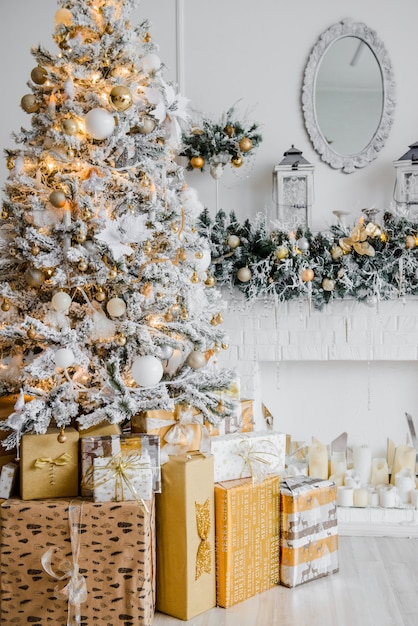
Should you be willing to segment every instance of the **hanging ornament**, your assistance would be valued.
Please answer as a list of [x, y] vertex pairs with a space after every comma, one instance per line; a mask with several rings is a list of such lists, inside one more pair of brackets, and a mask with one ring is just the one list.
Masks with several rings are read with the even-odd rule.
[[65, 206], [67, 199], [65, 193], [59, 190], [55, 190], [50, 194], [49, 199], [50, 203], [56, 208], [62, 208]]
[[200, 369], [206, 365], [206, 358], [205, 354], [199, 351], [195, 350], [189, 354], [186, 360], [187, 365], [193, 369], [196, 370]]
[[131, 106], [133, 101], [132, 94], [126, 86], [122, 85], [118, 85], [113, 87], [109, 95], [112, 106], [117, 110], [122, 112], [126, 110]]
[[40, 252], [40, 247], [36, 244], [31, 247], [31, 254], [34, 256], [38, 256]]
[[54, 355], [54, 361], [57, 367], [64, 369], [66, 369], [74, 364], [75, 359], [74, 354], [72, 350], [68, 348], [61, 348], [56, 351]]
[[42, 271], [36, 268], [32, 267], [28, 267], [25, 273], [25, 279], [28, 286], [33, 287], [40, 287], [43, 283], [45, 279], [44, 275]]
[[66, 312], [68, 311], [72, 301], [71, 296], [67, 293], [63, 291], [59, 291], [52, 296], [51, 303], [53, 308], [58, 312]]
[[216, 412], [219, 414], [223, 414], [225, 411], [225, 404], [223, 400], [221, 398], [218, 403], [216, 407]]
[[197, 272], [195, 271], [194, 271], [190, 279], [193, 284], [197, 284], [199, 281], [199, 276]]
[[224, 170], [224, 165], [221, 163], [210, 164], [210, 173], [212, 177], [216, 180], [218, 180], [222, 177]]
[[310, 268], [306, 268], [302, 271], [301, 276], [301, 280], [304, 282], [308, 282], [312, 281], [314, 277], [314, 273], [312, 269]]
[[64, 428], [61, 428], [59, 433], [57, 437], [57, 441], [60, 443], [65, 443], [67, 440], [67, 435], [66, 437], [65, 432]]
[[166, 360], [170, 359], [173, 354], [174, 350], [173, 347], [166, 344], [160, 346], [160, 358], [164, 360]]
[[85, 117], [86, 132], [94, 139], [101, 140], [105, 139], [111, 136], [115, 128], [115, 120], [112, 114], [105, 109], [99, 107], [90, 110]]
[[305, 252], [309, 250], [310, 246], [309, 241], [304, 237], [300, 237], [302, 238], [297, 239], [296, 244], [297, 247], [300, 251]]
[[148, 74], [155, 73], [161, 66], [161, 61], [158, 55], [154, 53], [151, 53], [144, 56], [141, 62], [141, 65], [144, 72]]
[[106, 295], [102, 288], [100, 287], [96, 289], [95, 298], [97, 302], [102, 302], [106, 299]]
[[78, 267], [79, 271], [83, 272], [87, 271], [88, 267], [88, 265], [86, 261], [82, 260], [80, 260], [77, 267]]
[[64, 133], [70, 136], [73, 136], [77, 134], [78, 130], [78, 125], [76, 120], [72, 118], [67, 118], [62, 121], [62, 126]]
[[229, 344], [225, 342], [221, 344], [221, 348], [224, 350], [228, 350], [229, 348]]
[[122, 347], [126, 345], [127, 341], [126, 336], [122, 333], [118, 333], [115, 338], [115, 341], [118, 346]]
[[289, 255], [289, 250], [287, 246], [282, 245], [277, 248], [275, 253], [277, 258], [277, 259], [281, 260], [287, 258]]
[[205, 285], [210, 288], [215, 286], [216, 282], [216, 278], [214, 276], [210, 275], [208, 275], [205, 281]]
[[126, 304], [124, 300], [120, 298], [116, 297], [109, 300], [106, 305], [106, 309], [111, 317], [120, 317], [124, 315], [126, 311]]
[[48, 76], [47, 77], [47, 72], [44, 67], [38, 66], [31, 71], [31, 78], [33, 82], [39, 85], [43, 85], [46, 81]]
[[244, 283], [250, 281], [252, 276], [251, 270], [247, 267], [243, 267], [239, 269], [237, 273], [237, 277], [239, 281]]
[[184, 307], [183, 307], [180, 314], [180, 319], [183, 321], [187, 321], [189, 319], [189, 315], [187, 309]]
[[33, 325], [31, 324], [28, 329], [26, 334], [29, 339], [34, 339], [36, 336], [36, 331]]
[[173, 321], [173, 315], [171, 311], [172, 310], [168, 310], [165, 314], [164, 316], [164, 320], [168, 323], [169, 323]]
[[39, 105], [34, 94], [27, 94], [22, 97], [20, 104], [22, 109], [27, 113], [34, 113], [38, 111], [39, 107]]
[[239, 146], [241, 151], [245, 153], [249, 152], [253, 147], [253, 143], [251, 139], [246, 137], [243, 137], [239, 142]]
[[113, 268], [109, 270], [108, 275], [109, 280], [113, 280], [117, 278], [118, 273], [116, 267], [113, 267]]
[[227, 136], [231, 138], [235, 133], [235, 128], [231, 125], [227, 125], [224, 127], [224, 131], [227, 135]]
[[70, 10], [65, 8], [61, 8], [56, 11], [55, 16], [55, 25], [58, 26], [62, 25], [67, 27], [71, 26], [72, 22], [72, 14]]
[[416, 237], [412, 235], [408, 235], [406, 236], [405, 245], [406, 249], [413, 249], [415, 248], [417, 244]]
[[191, 261], [194, 268], [197, 272], [203, 272], [207, 270], [211, 263], [211, 256], [210, 251], [205, 247], [204, 249], [195, 253], [191, 255]]
[[204, 167], [205, 163], [205, 161], [203, 157], [199, 156], [194, 156], [189, 160], [190, 164], [193, 169], [201, 169]]
[[154, 356], [147, 355], [145, 356], [141, 356], [136, 358], [131, 367], [131, 374], [136, 383], [142, 387], [151, 387], [159, 383], [163, 375], [163, 367], [161, 361]]
[[238, 168], [242, 166], [243, 162], [243, 160], [241, 156], [240, 155], [236, 155], [231, 158], [231, 163], [233, 167]]
[[328, 278], [324, 278], [322, 282], [322, 287], [324, 290], [325, 291], [330, 292], [334, 290], [335, 288], [335, 280], [333, 279]]
[[9, 311], [10, 309], [10, 303], [8, 299], [6, 298], [4, 298], [4, 299], [1, 306], [1, 310], [5, 312]]
[[229, 235], [227, 239], [227, 244], [231, 249], [235, 249], [240, 246], [241, 242], [239, 237], [235, 235], [231, 234], [233, 235]]
[[141, 119], [141, 123], [138, 125], [137, 129], [140, 134], [142, 134], [146, 135], [152, 133], [156, 126], [156, 123], [154, 119], [149, 116], [144, 115]]

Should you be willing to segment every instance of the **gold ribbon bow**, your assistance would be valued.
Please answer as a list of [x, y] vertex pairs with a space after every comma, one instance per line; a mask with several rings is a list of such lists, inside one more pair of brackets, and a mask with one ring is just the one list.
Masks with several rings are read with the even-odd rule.
[[70, 536], [72, 552], [72, 561], [66, 559], [59, 563], [58, 568], [59, 573], [55, 572], [52, 565], [53, 555], [60, 550], [57, 546], [53, 546], [46, 551], [41, 558], [41, 562], [44, 569], [50, 576], [60, 581], [69, 579], [68, 583], [60, 590], [58, 584], [54, 589], [57, 597], [61, 597], [68, 600], [67, 626], [81, 623], [80, 605], [86, 601], [88, 595], [85, 577], [80, 574], [78, 562], [80, 550], [80, 540], [79, 529], [81, 525], [82, 511], [83, 504], [76, 506], [69, 504], [68, 515], [70, 530]]
[[53, 459], [50, 457], [43, 457], [36, 459], [34, 464], [35, 468], [40, 469], [44, 468], [45, 466], [49, 466], [50, 481], [50, 485], [55, 485], [56, 481], [56, 467], [63, 466], [68, 464], [72, 457], [66, 452]]
[[375, 257], [375, 250], [367, 241], [368, 236], [377, 236], [373, 233], [375, 232], [371, 226], [376, 226], [372, 223], [369, 223], [366, 228], [361, 220], [354, 228], [351, 234], [351, 237], [340, 239], [339, 244], [343, 251], [347, 253], [353, 249], [360, 255], [366, 255], [371, 257]]
[[211, 574], [211, 548], [209, 539], [210, 525], [210, 501], [208, 497], [204, 504], [195, 503], [197, 532], [200, 539], [196, 557], [196, 565], [195, 580], [198, 580], [203, 573]]
[[108, 459], [108, 461], [104, 466], [99, 468], [92, 465], [88, 468], [82, 480], [82, 487], [91, 491], [105, 484], [110, 481], [115, 482], [115, 497], [116, 501], [121, 501], [125, 500], [124, 491], [125, 484], [130, 493], [139, 505], [140, 503], [148, 513], [148, 509], [144, 501], [138, 494], [134, 485], [131, 480], [130, 473], [145, 469], [152, 470], [150, 462], [144, 461], [138, 452], [133, 452], [125, 454], [121, 451]]
[[269, 439], [257, 439], [243, 438], [239, 443], [239, 449], [238, 454], [244, 461], [244, 466], [242, 472], [244, 474], [245, 467], [248, 466], [250, 474], [254, 481], [261, 481], [278, 466], [280, 459], [279, 451], [274, 443]]

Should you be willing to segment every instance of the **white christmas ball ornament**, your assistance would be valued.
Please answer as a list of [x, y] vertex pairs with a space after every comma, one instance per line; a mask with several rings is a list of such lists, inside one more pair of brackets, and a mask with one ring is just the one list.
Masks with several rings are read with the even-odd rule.
[[65, 369], [69, 367], [74, 364], [75, 359], [74, 354], [70, 349], [66, 348], [62, 348], [55, 351], [54, 359], [56, 366]]
[[107, 303], [106, 307], [108, 312], [111, 317], [119, 317], [123, 316], [126, 310], [126, 304], [124, 300], [120, 298], [117, 297], [110, 299]]
[[160, 347], [160, 357], [164, 360], [170, 359], [174, 352], [174, 350], [172, 346], [165, 344]]
[[159, 383], [163, 375], [163, 365], [159, 359], [150, 355], [147, 355], [136, 358], [131, 367], [131, 373], [133, 378], [137, 384], [143, 387], [151, 387]]
[[85, 122], [86, 132], [93, 138], [99, 140], [105, 139], [111, 136], [115, 127], [115, 121], [113, 115], [105, 109], [99, 107], [91, 110], [85, 115]]
[[207, 270], [211, 263], [211, 254], [209, 250], [204, 248], [200, 251], [196, 253], [194, 252], [190, 253], [191, 261], [194, 268], [197, 272], [203, 272]]
[[251, 280], [252, 275], [251, 270], [247, 267], [243, 267], [239, 269], [237, 273], [237, 277], [240, 282], [247, 282]]
[[155, 53], [151, 53], [147, 55], [142, 59], [142, 68], [144, 72], [149, 74], [158, 70], [161, 66], [161, 61], [158, 55], [154, 54]]
[[196, 370], [201, 368], [205, 366], [206, 364], [206, 359], [205, 354], [199, 351], [195, 350], [189, 354], [186, 360], [186, 362], [192, 369]]
[[64, 312], [68, 311], [72, 301], [70, 295], [65, 292], [58, 292], [53, 295], [51, 302], [54, 309], [58, 312]]

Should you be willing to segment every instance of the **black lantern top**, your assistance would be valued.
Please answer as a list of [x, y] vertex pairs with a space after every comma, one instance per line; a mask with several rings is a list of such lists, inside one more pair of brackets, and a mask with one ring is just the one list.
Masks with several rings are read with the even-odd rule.
[[[299, 165], [311, 165], [302, 155], [302, 151], [299, 150], [292, 144], [291, 148], [286, 151], [283, 156], [286, 157], [278, 164], [281, 166], [286, 165], [291, 166], [292, 169], [298, 169]], [[418, 158], [418, 151], [417, 156]]]
[[418, 141], [408, 147], [411, 148], [401, 157], [400, 157], [399, 161], [406, 160], [410, 160], [414, 162], [418, 163]]

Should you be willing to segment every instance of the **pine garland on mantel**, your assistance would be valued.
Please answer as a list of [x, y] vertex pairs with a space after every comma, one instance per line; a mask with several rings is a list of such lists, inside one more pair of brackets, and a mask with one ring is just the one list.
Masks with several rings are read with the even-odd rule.
[[308, 298], [313, 307], [320, 310], [333, 299], [349, 298], [375, 306], [380, 300], [388, 300], [418, 294], [418, 224], [404, 217], [385, 212], [381, 224], [368, 218], [376, 212], [364, 210], [365, 215], [350, 229], [341, 224], [331, 226], [328, 231], [313, 234], [308, 228], [289, 233], [269, 228], [266, 217], [259, 213], [254, 220], [246, 220], [241, 225], [233, 211], [228, 215], [220, 209], [213, 220], [206, 208], [199, 217], [197, 230], [210, 241], [212, 261], [208, 278], [219, 285], [234, 286], [244, 293], [248, 300], [275, 296], [279, 301], [288, 301], [300, 298]]

